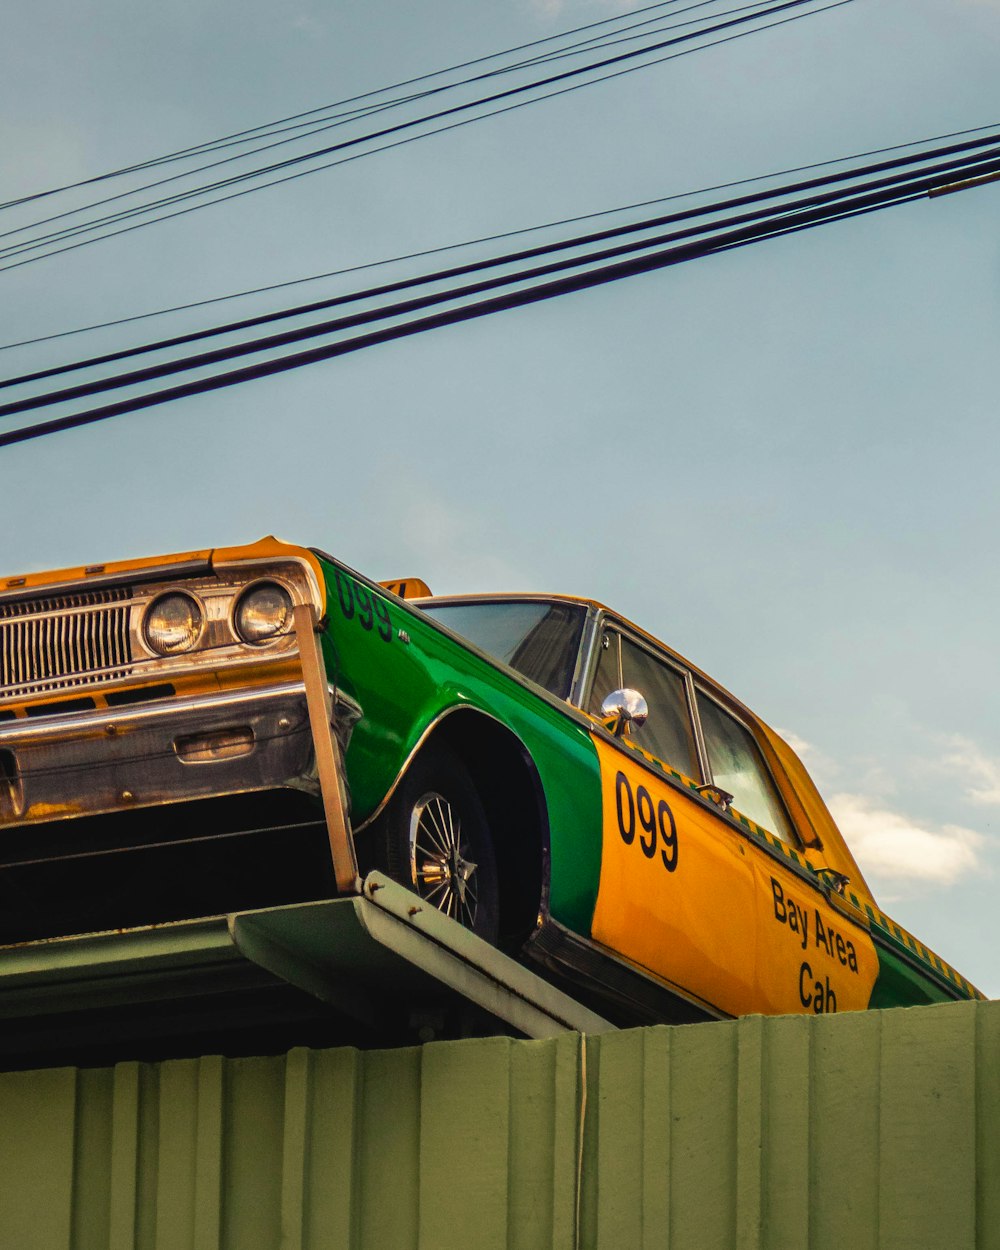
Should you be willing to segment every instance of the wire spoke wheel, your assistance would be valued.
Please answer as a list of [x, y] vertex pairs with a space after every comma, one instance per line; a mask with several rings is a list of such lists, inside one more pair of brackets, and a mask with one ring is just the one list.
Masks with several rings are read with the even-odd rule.
[[468, 842], [463, 839], [461, 816], [444, 795], [432, 791], [421, 796], [412, 809], [409, 828], [409, 850], [411, 882], [421, 896], [468, 928], [475, 930], [478, 904], [475, 882], [478, 865], [472, 860]]
[[455, 754], [443, 746], [431, 746], [418, 756], [399, 785], [378, 826], [382, 849], [375, 847], [377, 859], [392, 877], [416, 892], [427, 904], [492, 943], [498, 939], [500, 913], [497, 868], [489, 821], [469, 772]]

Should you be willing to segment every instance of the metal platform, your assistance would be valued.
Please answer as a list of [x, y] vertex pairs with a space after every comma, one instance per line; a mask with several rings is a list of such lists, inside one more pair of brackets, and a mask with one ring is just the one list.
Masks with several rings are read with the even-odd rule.
[[8, 1068], [58, 1063], [108, 1062], [120, 1058], [158, 1058], [210, 1050], [233, 1054], [283, 1049], [295, 1044], [399, 1045], [437, 1037], [501, 1033], [539, 1039], [567, 1031], [602, 1033], [613, 1026], [382, 874], [372, 873], [364, 881], [362, 895], [126, 930], [53, 939], [0, 948], [0, 1065]]

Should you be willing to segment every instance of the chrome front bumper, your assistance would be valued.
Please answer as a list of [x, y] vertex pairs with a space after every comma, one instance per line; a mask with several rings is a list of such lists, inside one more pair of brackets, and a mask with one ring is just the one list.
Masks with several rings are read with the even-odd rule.
[[242, 691], [187, 698], [167, 698], [151, 703], [0, 723], [0, 828], [195, 799], [286, 787], [319, 794], [304, 683], [294, 682]]

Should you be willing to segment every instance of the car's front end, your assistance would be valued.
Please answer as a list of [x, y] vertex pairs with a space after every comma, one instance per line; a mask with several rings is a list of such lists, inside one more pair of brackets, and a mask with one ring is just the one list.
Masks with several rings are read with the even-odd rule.
[[[267, 538], [254, 546], [6, 579], [0, 586], [0, 934], [7, 941], [69, 931], [167, 919], [303, 892], [301, 884], [274, 887], [290, 859], [272, 846], [319, 822], [317, 774], [303, 672], [294, 622], [299, 604], [317, 619], [325, 607], [325, 591], [318, 560], [306, 550]], [[313, 853], [306, 856], [313, 890], [329, 891], [325, 867]], [[352, 712], [341, 705], [341, 722], [349, 728]]]

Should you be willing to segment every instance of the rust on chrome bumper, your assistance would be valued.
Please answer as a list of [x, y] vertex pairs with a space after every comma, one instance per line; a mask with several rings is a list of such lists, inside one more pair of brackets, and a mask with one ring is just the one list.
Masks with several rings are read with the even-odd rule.
[[300, 681], [226, 693], [164, 699], [117, 709], [97, 709], [0, 723], [0, 828], [207, 797], [283, 787], [318, 793], [304, 684]]

